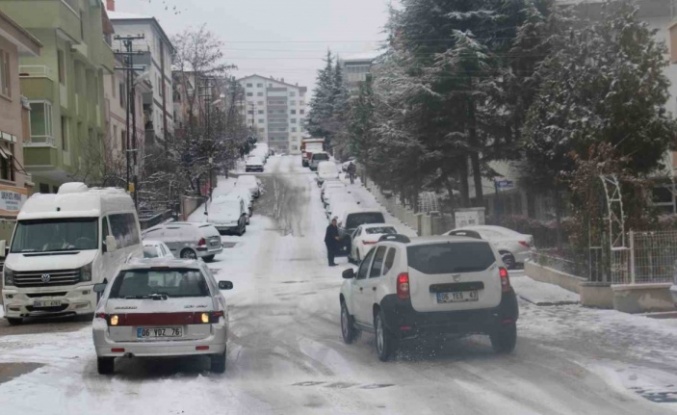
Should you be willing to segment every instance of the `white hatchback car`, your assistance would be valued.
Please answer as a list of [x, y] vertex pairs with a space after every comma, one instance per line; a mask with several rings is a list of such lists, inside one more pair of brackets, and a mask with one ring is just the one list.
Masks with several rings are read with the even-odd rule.
[[500, 254], [508, 269], [513, 269], [519, 264], [523, 264], [531, 257], [533, 244], [533, 236], [520, 233], [504, 227], [488, 225], [479, 225], [459, 228], [447, 232], [443, 235], [452, 235], [472, 237], [486, 240], [493, 244]]
[[148, 240], [144, 240], [143, 242], [144, 258], [169, 258], [174, 259], [175, 257], [169, 248], [164, 242], [160, 241]]
[[340, 291], [341, 326], [344, 342], [350, 344], [361, 330], [375, 333], [377, 354], [380, 360], [387, 361], [401, 341], [423, 337], [458, 336], [473, 334], [488, 334], [495, 352], [510, 352], [515, 348], [517, 334], [516, 323], [519, 312], [515, 293], [510, 284], [508, 272], [495, 249], [485, 240], [452, 236], [412, 238], [401, 235], [384, 235], [359, 265], [357, 273], [351, 268], [343, 272], [344, 282]]
[[380, 239], [383, 235], [396, 234], [398, 233], [396, 228], [392, 225], [380, 224], [366, 224], [358, 227], [352, 235], [351, 250], [348, 260], [358, 263], [361, 261], [373, 246], [378, 243]]
[[171, 357], [205, 355], [211, 357], [211, 371], [222, 373], [226, 369], [226, 344], [228, 333], [228, 316], [226, 300], [219, 290], [232, 290], [233, 284], [228, 281], [217, 282], [204, 262], [197, 260], [145, 259], [123, 265], [118, 275], [108, 284], [97, 284], [94, 288], [95, 292], [103, 293], [99, 302], [93, 323], [93, 338], [97, 356], [97, 367], [100, 374], [114, 373], [115, 357]]

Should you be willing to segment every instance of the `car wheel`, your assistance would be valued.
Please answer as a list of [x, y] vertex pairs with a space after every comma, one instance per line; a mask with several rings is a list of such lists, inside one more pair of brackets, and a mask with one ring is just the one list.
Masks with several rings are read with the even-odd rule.
[[224, 373], [226, 369], [226, 363], [227, 359], [225, 350], [223, 354], [213, 355], [211, 357], [211, 363], [210, 368], [211, 372], [216, 373]]
[[197, 259], [197, 254], [191, 249], [183, 249], [180, 254], [180, 258], [185, 259]]
[[383, 362], [388, 361], [395, 349], [395, 344], [396, 342], [394, 336], [390, 333], [385, 325], [385, 320], [383, 312], [380, 309], [375, 316], [374, 325], [376, 337], [376, 349], [379, 359]]
[[514, 256], [512, 253], [508, 252], [501, 252], [502, 259], [504, 263], [509, 270], [514, 269], [516, 265], [516, 261]]
[[205, 261], [206, 262], [212, 262], [214, 260], [215, 256], [216, 255], [210, 255], [203, 258]]
[[9, 324], [13, 326], [20, 325], [23, 323], [23, 319], [21, 318], [9, 318], [8, 316], [7, 320]]
[[357, 331], [353, 325], [353, 320], [349, 313], [344, 301], [341, 301], [341, 325], [342, 335], [343, 339], [346, 344], [350, 344], [354, 341], [357, 336]]
[[513, 351], [516, 345], [517, 335], [516, 324], [512, 323], [501, 327], [494, 332], [490, 336], [492, 347], [496, 353], [509, 353]]
[[114, 358], [110, 357], [97, 357], [97, 367], [98, 373], [103, 375], [110, 374], [114, 373]]

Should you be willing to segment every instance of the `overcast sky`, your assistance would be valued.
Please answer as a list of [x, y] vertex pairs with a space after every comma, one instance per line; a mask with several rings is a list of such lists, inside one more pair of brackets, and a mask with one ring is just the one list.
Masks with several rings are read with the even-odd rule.
[[385, 37], [383, 30], [388, 14], [388, 0], [150, 0], [116, 0], [116, 11], [152, 15], [156, 17], [170, 37], [189, 26], [196, 27], [206, 23], [207, 27], [224, 41], [226, 61], [240, 68], [233, 73], [239, 77], [256, 73], [260, 75], [284, 78], [286, 82], [313, 87], [317, 69], [323, 65], [323, 58], [328, 47], [342, 56], [376, 50]]

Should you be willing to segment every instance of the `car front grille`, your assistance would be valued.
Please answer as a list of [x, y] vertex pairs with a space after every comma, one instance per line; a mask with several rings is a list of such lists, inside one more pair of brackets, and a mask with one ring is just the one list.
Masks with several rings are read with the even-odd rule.
[[72, 285], [76, 284], [80, 281], [79, 270], [59, 270], [57, 271], [40, 271], [18, 272], [14, 272], [14, 282], [17, 287], [46, 287]]
[[26, 308], [29, 312], [40, 311], [45, 312], [56, 313], [61, 312], [67, 309], [69, 305], [67, 304], [63, 304], [59, 306], [46, 307], [42, 307], [26, 306]]
[[46, 293], [37, 293], [25, 294], [26, 296], [30, 298], [51, 297], [61, 297], [65, 296], [68, 292], [48, 292]]

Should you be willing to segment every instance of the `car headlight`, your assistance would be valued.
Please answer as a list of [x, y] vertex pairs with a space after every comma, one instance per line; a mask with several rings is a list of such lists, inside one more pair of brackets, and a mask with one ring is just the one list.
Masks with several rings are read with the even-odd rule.
[[4, 276], [4, 285], [7, 286], [13, 286], [14, 284], [14, 271], [9, 268], [5, 265], [4, 268], [3, 272]]
[[82, 282], [91, 281], [92, 279], [92, 263], [89, 263], [81, 268], [80, 271], [80, 281]]

